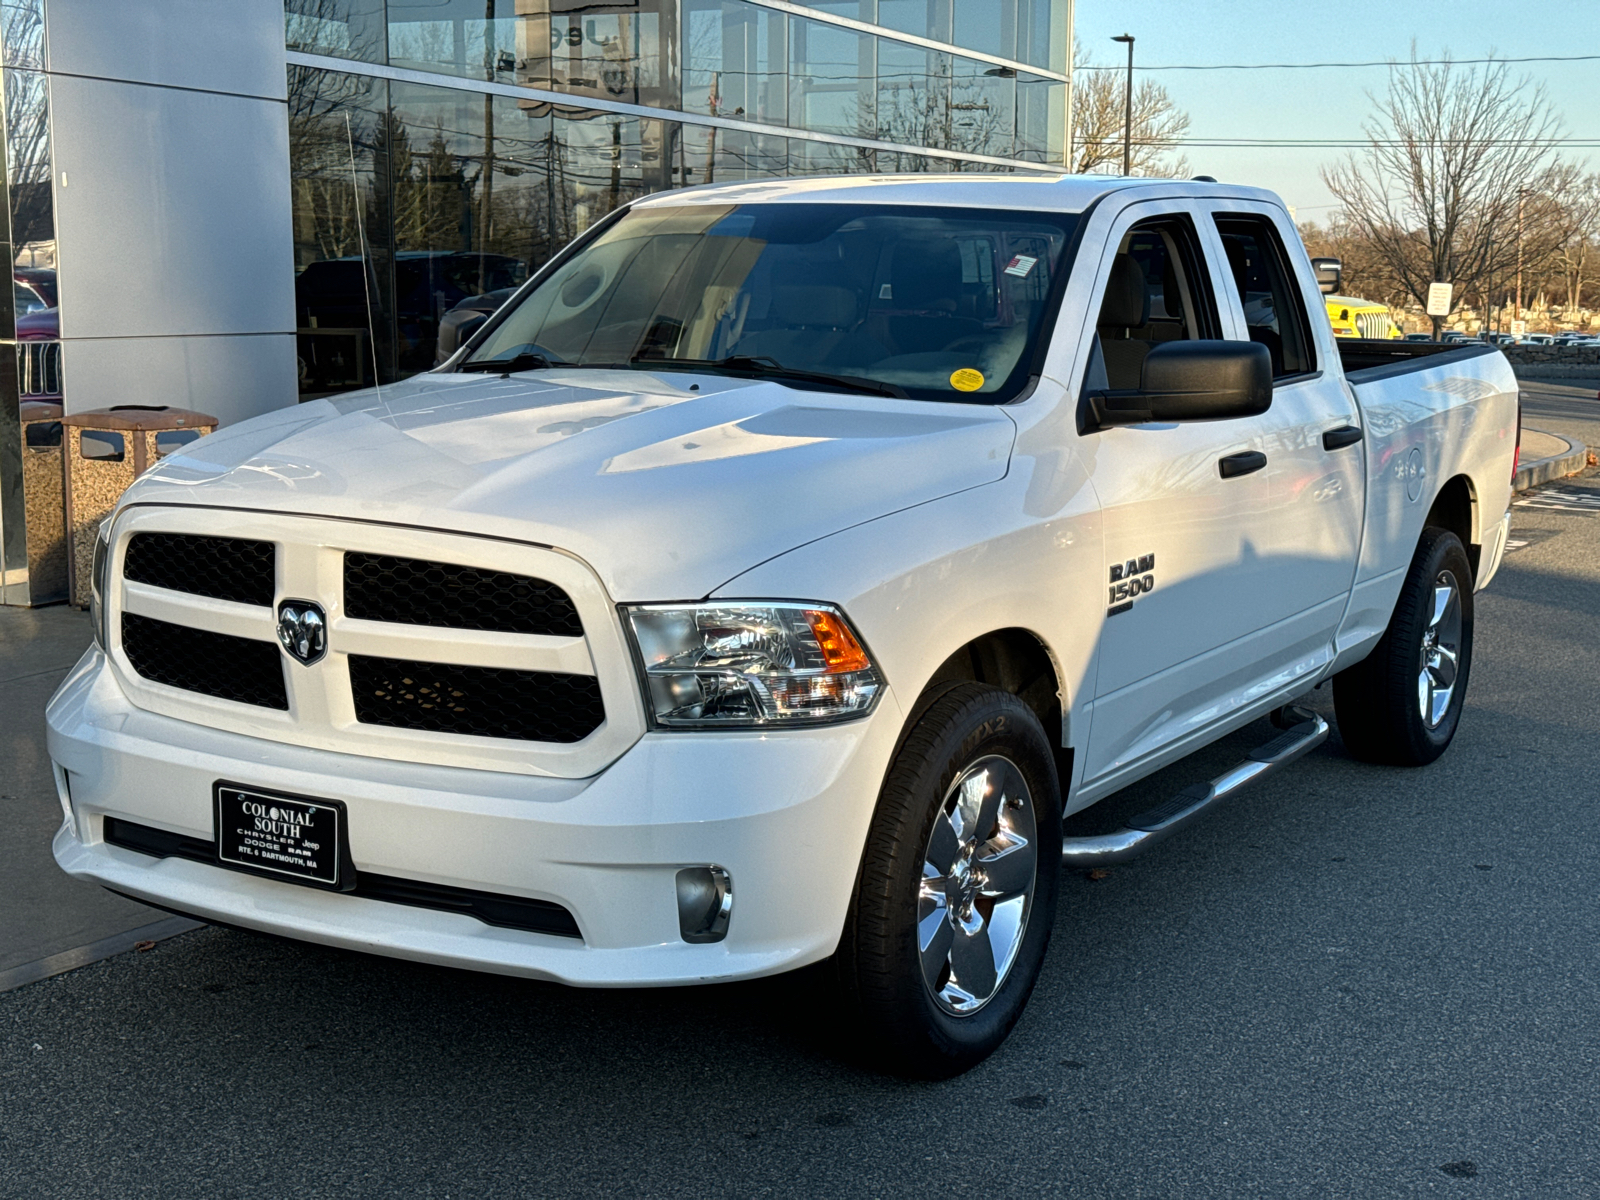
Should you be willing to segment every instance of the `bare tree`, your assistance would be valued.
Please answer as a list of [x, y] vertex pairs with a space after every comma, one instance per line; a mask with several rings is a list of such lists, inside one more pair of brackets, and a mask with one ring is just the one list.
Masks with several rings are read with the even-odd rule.
[[[1080, 42], [1074, 46], [1074, 85], [1072, 93], [1074, 161], [1070, 168], [1073, 173], [1119, 172], [1123, 154], [1126, 111], [1126, 75], [1122, 69], [1096, 66]], [[1191, 173], [1186, 158], [1171, 155], [1189, 129], [1190, 120], [1161, 85], [1145, 79], [1134, 86], [1131, 129], [1131, 175], [1186, 177]]]
[[1567, 214], [1567, 234], [1552, 256], [1550, 273], [1558, 277], [1562, 294], [1565, 320], [1575, 321], [1579, 316], [1587, 274], [1600, 247], [1600, 174], [1589, 174], [1566, 189], [1562, 197]]
[[[1418, 304], [1425, 304], [1429, 285], [1437, 280], [1455, 284], [1453, 308], [1472, 293], [1486, 300], [1515, 268], [1517, 209], [1523, 203], [1525, 231], [1527, 199], [1547, 177], [1555, 142], [1564, 127], [1542, 88], [1527, 77], [1513, 77], [1505, 61], [1466, 66], [1452, 63], [1447, 52], [1437, 64], [1419, 62], [1414, 42], [1409, 62], [1391, 64], [1387, 97], [1372, 97], [1377, 114], [1363, 126], [1369, 146], [1322, 173], [1352, 230], [1367, 241]], [[1434, 336], [1440, 335], [1445, 318], [1434, 317]]]
[[[48, 243], [54, 239], [50, 151], [45, 75], [34, 69], [7, 69], [4, 73], [5, 140], [11, 208], [11, 239], [16, 252], [29, 244]], [[2, 38], [13, 62], [22, 67], [42, 67], [42, 13], [36, 5], [4, 5]]]

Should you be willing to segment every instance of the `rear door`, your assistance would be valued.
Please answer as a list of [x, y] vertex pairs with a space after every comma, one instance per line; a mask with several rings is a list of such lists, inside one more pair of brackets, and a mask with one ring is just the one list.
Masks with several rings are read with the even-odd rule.
[[[1082, 433], [1078, 445], [1104, 512], [1104, 569], [1100, 581], [1106, 604], [1084, 783], [1107, 777], [1226, 717], [1241, 696], [1261, 684], [1256, 656], [1248, 644], [1256, 633], [1282, 617], [1263, 550], [1273, 534], [1269, 477], [1262, 469], [1224, 477], [1222, 460], [1263, 452], [1273, 421], [1270, 413], [1248, 418], [1119, 426]], [[1219, 300], [1228, 282], [1215, 263], [1216, 249], [1202, 223], [1210, 216], [1188, 201], [1133, 205], [1114, 226], [1096, 283], [1098, 321], [1079, 352], [1089, 355], [1092, 390], [1096, 358], [1104, 362], [1104, 387], [1138, 387], [1140, 365], [1152, 346], [1166, 341], [1227, 336]]]
[[1311, 319], [1320, 295], [1303, 254], [1291, 255], [1287, 247], [1299, 242], [1285, 214], [1262, 202], [1210, 202], [1211, 217], [1228, 266], [1227, 308], [1237, 336], [1266, 344], [1274, 359], [1274, 396], [1262, 430], [1272, 517], [1259, 550], [1268, 582], [1284, 614], [1279, 626], [1266, 632], [1259, 646], [1273, 677], [1285, 683], [1323, 668], [1332, 658], [1334, 637], [1346, 607], [1358, 559], [1363, 518], [1365, 473], [1360, 411], [1346, 382], [1328, 321]]

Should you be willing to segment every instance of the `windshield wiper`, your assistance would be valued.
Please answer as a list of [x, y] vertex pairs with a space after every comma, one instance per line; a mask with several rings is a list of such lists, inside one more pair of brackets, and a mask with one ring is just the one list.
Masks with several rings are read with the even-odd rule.
[[461, 372], [497, 372], [506, 374], [536, 369], [546, 369], [567, 364], [552, 359], [543, 354], [531, 352], [521, 352], [507, 359], [477, 360], [464, 363], [456, 369]]
[[898, 386], [856, 376], [837, 375], [785, 366], [766, 355], [734, 355], [716, 360], [673, 358], [658, 358], [636, 354], [630, 360], [630, 365], [654, 369], [723, 371], [755, 378], [770, 378], [778, 382], [788, 381], [817, 383], [846, 390], [866, 392], [898, 399], [909, 399], [908, 393]]

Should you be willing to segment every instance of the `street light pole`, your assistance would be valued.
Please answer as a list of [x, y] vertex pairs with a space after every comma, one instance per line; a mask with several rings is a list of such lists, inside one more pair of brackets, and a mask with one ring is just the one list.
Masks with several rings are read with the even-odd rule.
[[1132, 104], [1134, 37], [1126, 33], [1111, 39], [1116, 42], [1126, 43], [1128, 52], [1127, 71], [1125, 90], [1125, 119], [1123, 176], [1131, 176], [1131, 138]]

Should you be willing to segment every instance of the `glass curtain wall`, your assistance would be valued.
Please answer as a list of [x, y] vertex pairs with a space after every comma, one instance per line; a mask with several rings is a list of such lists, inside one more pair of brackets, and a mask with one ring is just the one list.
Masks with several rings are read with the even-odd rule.
[[[0, 522], [0, 604], [39, 604], [65, 598], [64, 519], [58, 489], [30, 485], [46, 484], [43, 474], [59, 474], [60, 423], [52, 419], [38, 419], [43, 410], [26, 405], [33, 400], [55, 405], [63, 401], [52, 183], [52, 160], [43, 59], [43, 0], [7, 0], [0, 4], [0, 78], [4, 99], [4, 181], [6, 195], [0, 237], [13, 264], [12, 287], [0, 290]], [[35, 419], [23, 428], [24, 415]]]
[[[443, 361], [466, 310], [487, 310], [597, 219], [639, 196], [676, 186], [817, 174], [935, 171], [1004, 171], [1059, 162], [1063, 84], [1046, 75], [736, 0], [285, 0], [288, 49], [348, 61], [348, 70], [290, 65], [289, 106], [300, 384], [302, 399], [402, 378]], [[809, 8], [1050, 71], [1057, 68], [1061, 0], [820, 0]], [[363, 62], [461, 79], [432, 85], [363, 73]], [[609, 104], [659, 110], [661, 117], [612, 111]], [[710, 125], [674, 119], [678, 112], [714, 119]], [[472, 82], [503, 85], [495, 95], [472, 89]], [[502, 94], [506, 87], [530, 89], [528, 97]], [[945, 158], [903, 147], [949, 150]]]

